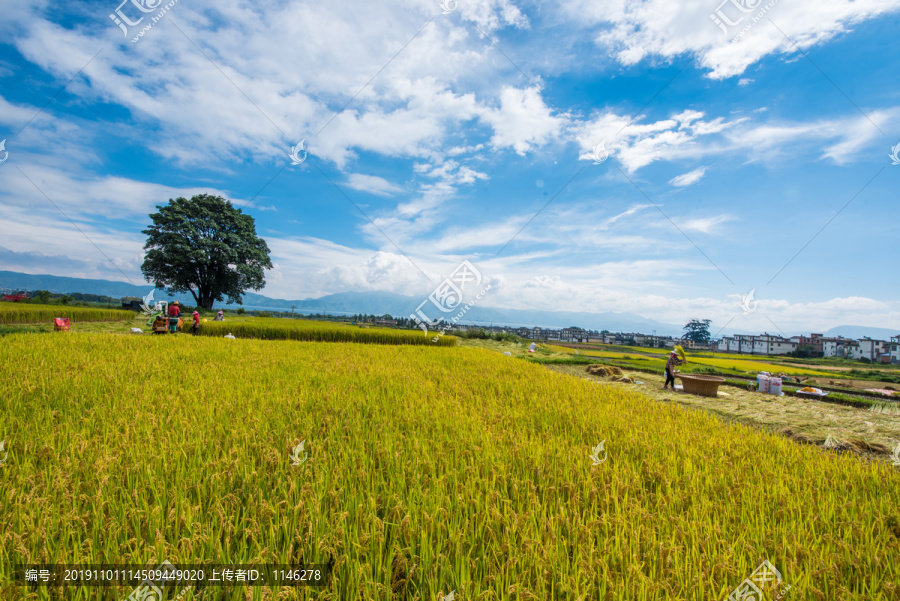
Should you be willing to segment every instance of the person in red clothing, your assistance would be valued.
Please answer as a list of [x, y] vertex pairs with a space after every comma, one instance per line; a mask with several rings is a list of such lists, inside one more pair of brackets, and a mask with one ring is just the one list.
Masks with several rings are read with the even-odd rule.
[[178, 300], [173, 302], [173, 303], [169, 305], [168, 314], [169, 312], [169, 329], [171, 333], [175, 333], [177, 331], [179, 319], [180, 319], [181, 311]]
[[197, 336], [200, 328], [200, 317], [198, 311], [194, 311], [192, 314], [193, 320], [192, 331], [193, 335]]

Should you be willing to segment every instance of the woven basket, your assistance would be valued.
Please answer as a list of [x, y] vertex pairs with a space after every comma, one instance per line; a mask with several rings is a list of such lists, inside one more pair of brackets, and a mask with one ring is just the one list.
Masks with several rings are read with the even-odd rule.
[[711, 397], [716, 397], [718, 392], [719, 385], [725, 382], [725, 378], [716, 376], [702, 375], [685, 375], [677, 375], [682, 381], [684, 392], [697, 395]]

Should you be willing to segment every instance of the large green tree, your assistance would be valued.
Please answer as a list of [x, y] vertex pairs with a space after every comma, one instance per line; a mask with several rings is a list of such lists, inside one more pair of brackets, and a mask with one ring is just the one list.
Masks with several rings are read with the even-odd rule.
[[268, 245], [256, 235], [254, 219], [233, 206], [231, 202], [218, 196], [200, 194], [188, 200], [182, 197], [171, 199], [166, 206], [157, 206], [158, 212], [150, 215], [153, 224], [141, 233], [147, 235], [145, 259], [141, 268], [146, 279], [159, 287], [165, 287], [174, 292], [191, 292], [198, 306], [212, 310], [214, 302], [227, 298], [227, 302], [242, 304], [241, 296], [247, 289], [260, 290], [265, 284], [264, 269], [272, 269]]
[[684, 326], [685, 333], [683, 337], [686, 340], [691, 340], [696, 343], [701, 344], [708, 344], [710, 340], [710, 336], [709, 327], [712, 320], [706, 319], [702, 320], [692, 319]]

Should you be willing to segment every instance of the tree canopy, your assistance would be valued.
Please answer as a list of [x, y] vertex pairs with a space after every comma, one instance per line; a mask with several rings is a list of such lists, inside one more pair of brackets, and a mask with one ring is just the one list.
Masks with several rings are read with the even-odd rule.
[[712, 320], [706, 319], [702, 320], [692, 319], [684, 326], [685, 334], [684, 339], [692, 341], [699, 344], [708, 344], [710, 340], [710, 336], [709, 327]]
[[242, 294], [247, 290], [260, 290], [265, 284], [264, 269], [272, 269], [268, 245], [256, 235], [254, 219], [221, 197], [201, 193], [188, 200], [182, 197], [171, 199], [166, 206], [157, 206], [158, 212], [150, 215], [153, 224], [141, 233], [147, 235], [145, 258], [141, 270], [147, 280], [172, 292], [191, 292], [198, 306], [212, 310], [214, 302], [227, 298], [227, 302], [242, 304]]

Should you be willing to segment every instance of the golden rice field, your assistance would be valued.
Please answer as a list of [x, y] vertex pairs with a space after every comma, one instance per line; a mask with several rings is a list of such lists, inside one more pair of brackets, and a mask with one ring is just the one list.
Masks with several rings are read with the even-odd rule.
[[54, 318], [69, 318], [71, 322], [123, 321], [133, 319], [135, 315], [134, 311], [80, 307], [70, 307], [63, 305], [43, 305], [7, 302], [0, 302], [0, 325], [23, 324], [31, 324], [47, 322], [52, 322]]
[[[685, 351], [690, 355], [701, 355], [709, 358], [722, 359], [753, 360], [754, 355], [732, 353], [717, 351], [713, 352], [708, 350], [693, 350], [685, 347]], [[671, 348], [645, 347], [640, 346], [628, 347], [617, 346], [617, 349], [627, 348], [627, 351], [617, 350], [613, 352], [624, 352], [624, 354], [641, 354], [658, 355], [662, 357], [666, 356], [671, 352]], [[780, 363], [785, 360], [789, 361], [793, 358], [785, 355], [775, 355], [771, 356], [761, 355], [756, 355], [756, 357], [764, 358], [771, 363]], [[579, 352], [593, 352], [593, 349], [587, 348], [582, 348]]]
[[[274, 341], [183, 336], [84, 335], [9, 335], [0, 346], [0, 433], [9, 455], [0, 471], [0, 599], [123, 600], [131, 589], [104, 588], [70, 589], [51, 597], [46, 587], [26, 598], [23, 588], [9, 582], [12, 565], [23, 562], [143, 564], [332, 562], [332, 580], [328, 588], [210, 590], [201, 599], [438, 600], [455, 590], [455, 600], [723, 600], [766, 559], [777, 567], [790, 589], [782, 600], [900, 600], [900, 471], [881, 461], [871, 464], [648, 399], [636, 393], [559, 374], [518, 359], [476, 348]], [[294, 467], [288, 453], [303, 440], [309, 459]], [[603, 440], [606, 448], [597, 466], [588, 454]]]
[[[744, 359], [694, 357], [691, 352], [687, 351], [688, 364], [694, 364], [733, 369], [750, 373], [757, 373], [763, 371], [793, 375], [834, 376], [834, 373], [783, 364]], [[639, 359], [640, 355], [633, 353], [614, 351], [578, 350], [579, 354], [589, 357], [594, 357], [622, 359]], [[552, 351], [574, 355], [577, 349], [547, 344], [546, 348]], [[649, 358], [648, 362], [659, 361], [661, 365], [665, 365], [665, 356], [658, 358]]]
[[692, 359], [688, 356], [689, 362], [725, 368], [731, 368], [753, 373], [757, 373], [761, 371], [767, 371], [773, 373], [784, 373], [790, 375], [807, 375], [834, 376], [833, 372], [802, 368], [780, 363], [772, 363], [743, 359], [701, 358]]
[[[438, 332], [431, 332], [426, 336], [422, 330], [401, 330], [386, 328], [372, 328], [320, 321], [276, 318], [254, 318], [248, 321], [209, 321], [201, 325], [200, 334], [206, 336], [220, 337], [231, 333], [237, 338], [252, 338], [268, 340], [287, 340], [333, 342], [353, 342], [358, 343], [456, 346], [457, 338], [449, 335], [437, 336]], [[190, 326], [186, 324], [185, 331], [189, 330]], [[436, 336], [438, 340], [432, 341]]]

